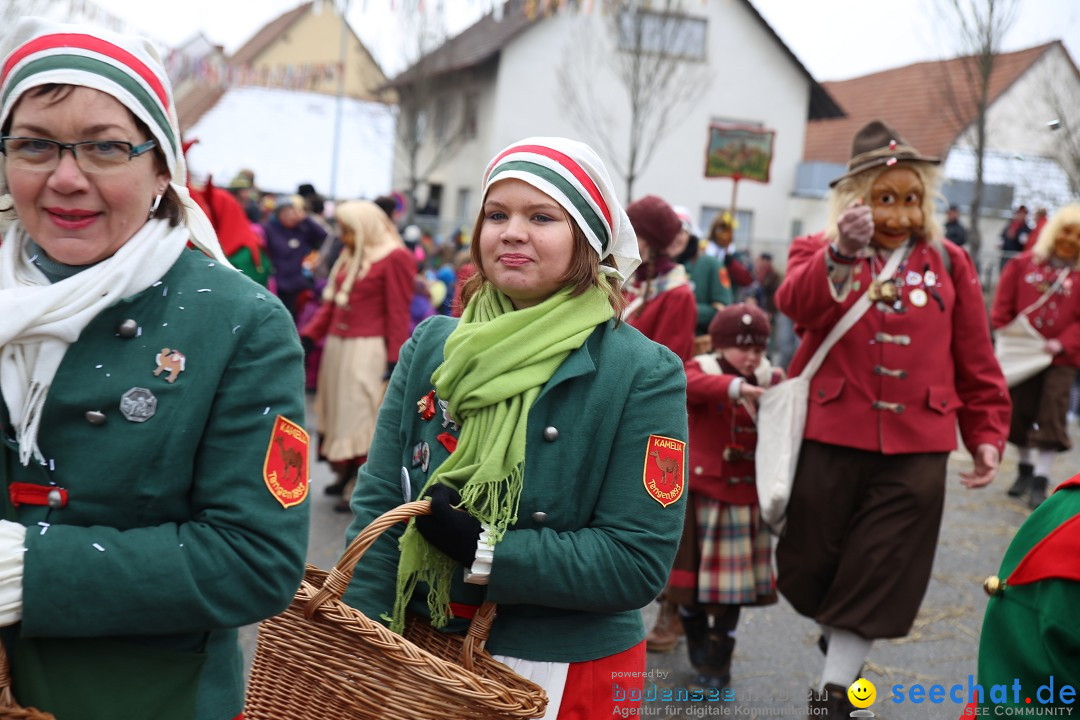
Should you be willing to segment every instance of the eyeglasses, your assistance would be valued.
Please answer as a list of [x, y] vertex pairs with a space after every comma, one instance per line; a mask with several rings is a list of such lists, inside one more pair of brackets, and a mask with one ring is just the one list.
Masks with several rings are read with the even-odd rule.
[[156, 147], [156, 141], [152, 139], [138, 145], [123, 141], [104, 140], [63, 143], [48, 139], [4, 136], [0, 138], [0, 151], [7, 157], [7, 166], [12, 169], [33, 172], [51, 172], [58, 166], [63, 150], [70, 150], [80, 170], [85, 173], [104, 174], [115, 172], [124, 168], [134, 158]]

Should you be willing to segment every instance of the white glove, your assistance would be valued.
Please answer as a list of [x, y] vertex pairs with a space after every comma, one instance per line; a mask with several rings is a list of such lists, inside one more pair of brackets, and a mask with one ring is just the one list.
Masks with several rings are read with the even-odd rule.
[[0, 519], [0, 627], [8, 626], [20, 621], [22, 616], [22, 603], [26, 529], [22, 524]]

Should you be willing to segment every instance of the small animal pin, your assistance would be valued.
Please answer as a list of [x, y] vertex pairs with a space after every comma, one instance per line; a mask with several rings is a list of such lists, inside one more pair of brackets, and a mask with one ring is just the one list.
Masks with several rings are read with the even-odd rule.
[[155, 377], [160, 376], [162, 372], [168, 371], [168, 375], [165, 379], [170, 383], [175, 382], [179, 373], [185, 370], [186, 358], [183, 354], [176, 350], [165, 347], [161, 351], [156, 357], [157, 366], [153, 373]]

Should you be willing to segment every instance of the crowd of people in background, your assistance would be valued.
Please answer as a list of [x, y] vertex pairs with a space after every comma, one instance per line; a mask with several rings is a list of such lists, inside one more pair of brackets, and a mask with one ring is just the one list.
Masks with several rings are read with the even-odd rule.
[[[821, 622], [820, 648], [825, 655], [820, 704], [828, 717], [847, 709], [845, 688], [868, 654], [872, 638], [904, 635], [915, 614], [930, 567], [941, 510], [947, 443], [928, 453], [928, 437], [905, 446], [861, 445], [848, 429], [835, 438], [820, 429], [848, 427], [819, 417], [828, 411], [852, 418], [854, 410], [826, 399], [813, 403], [798, 476], [859, 474], [899, 478], [920, 509], [922, 546], [909, 550], [911, 571], [922, 579], [912, 591], [855, 607], [820, 594], [829, 583], [853, 584], [858, 575], [883, 586], [883, 577], [822, 570], [829, 552], [812, 543], [830, 509], [814, 502], [796, 478], [791, 525], [777, 552], [781, 584], [773, 574], [769, 535], [759, 516], [754, 478], [756, 405], [767, 387], [782, 380], [790, 364], [797, 374], [831, 325], [817, 326], [828, 310], [859, 285], [858, 267], [877, 274], [890, 250], [873, 227], [885, 211], [862, 206], [834, 207], [832, 252], [824, 235], [797, 239], [785, 264], [767, 251], [753, 257], [733, 241], [738, 224], [732, 212], [718, 212], [703, 232], [688, 209], [651, 194], [626, 206], [642, 262], [623, 284], [621, 320], [679, 357], [686, 370], [690, 444], [686, 521], [674, 566], [661, 596], [657, 621], [646, 637], [648, 651], [670, 652], [685, 635], [696, 688], [728, 687], [740, 607], [775, 603], [779, 589], [799, 611]], [[335, 480], [325, 488], [340, 512], [352, 512], [353, 486], [368, 456], [384, 394], [404, 342], [427, 317], [461, 315], [463, 286], [476, 272], [468, 230], [458, 228], [441, 237], [404, 220], [394, 197], [329, 203], [308, 183], [289, 196], [259, 193], [251, 171], [240, 171], [225, 190], [208, 185], [192, 192], [216, 227], [230, 262], [278, 295], [295, 321], [305, 351], [308, 391], [315, 393], [318, 457], [332, 467]], [[1071, 308], [1080, 274], [1080, 209], [1066, 208], [1047, 223], [1048, 212], [1040, 207], [1031, 226], [1026, 206], [1019, 206], [1000, 234], [1001, 276], [993, 301], [992, 326], [1001, 328], [1043, 294], [1062, 294], [1032, 317], [1056, 358], [1046, 370], [1008, 392], [1014, 408], [1008, 438], [1020, 451], [1019, 473], [1007, 493], [1036, 509], [1052, 491], [1051, 467], [1056, 454], [1071, 447], [1067, 429], [1080, 404], [1080, 327]], [[976, 272], [958, 205], [948, 206], [940, 229], [932, 221], [933, 160], [912, 153], [899, 172], [853, 172], [863, 185], [845, 191], [846, 175], [836, 194], [888, 193], [878, 183], [909, 184], [919, 205], [904, 210], [942, 240], [918, 244], [919, 266], [909, 257], [900, 296], [883, 311], [904, 319], [904, 306], [920, 310], [959, 302], [963, 316], [921, 312], [902, 337], [921, 337], [949, 362], [980, 378], [991, 395], [1001, 390], [982, 365], [993, 364], [981, 295], [955, 277]], [[975, 487], [992, 477], [1005, 439], [974, 435], [969, 438], [977, 470], [963, 481]], [[877, 373], [837, 351], [822, 371], [854, 380]], [[981, 338], [977, 354], [950, 349], [937, 340], [958, 333]], [[908, 425], [952, 418], [929, 410], [921, 421], [911, 412]], [[944, 408], [984, 401], [941, 396]], [[875, 404], [874, 413], [902, 411], [897, 403]], [[870, 529], [865, 543], [872, 545], [889, 534]], [[943, 298], [937, 293], [943, 276], [954, 277]], [[907, 482], [914, 476], [933, 479], [923, 488]], [[849, 553], [860, 568], [863, 558], [855, 547]], [[835, 516], [831, 524], [847, 528], [845, 516]], [[991, 413], [1004, 434], [999, 407]], [[799, 351], [800, 338], [811, 338], [810, 347]]]

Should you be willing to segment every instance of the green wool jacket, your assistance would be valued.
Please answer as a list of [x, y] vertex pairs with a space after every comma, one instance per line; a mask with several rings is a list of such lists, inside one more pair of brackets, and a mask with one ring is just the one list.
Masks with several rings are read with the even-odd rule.
[[[27, 526], [22, 623], [5, 632], [19, 702], [51, 711], [64, 720], [129, 717], [168, 717], [231, 720], [243, 710], [244, 675], [236, 628], [276, 614], [287, 607], [303, 575], [308, 535], [307, 468], [279, 480], [278, 489], [299, 482], [285, 502], [277, 500], [263, 471], [282, 465], [271, 434], [279, 415], [304, 426], [303, 357], [291, 317], [278, 300], [245, 276], [187, 249], [159, 283], [102, 311], [68, 349], [44, 405], [38, 443], [47, 462], [21, 466], [5, 403], [0, 403], [6, 482], [61, 487], [68, 493], [65, 507], [8, 503], [7, 514]], [[163, 347], [181, 352], [186, 358], [182, 371], [155, 373]]]
[[718, 259], [701, 251], [696, 259], [687, 262], [685, 266], [693, 284], [698, 313], [696, 331], [698, 335], [707, 334], [708, 326], [717, 311], [713, 304], [720, 303], [726, 306], [734, 303], [734, 293], [725, 269], [722, 276], [723, 265]]
[[228, 258], [231, 264], [237, 269], [263, 287], [267, 287], [272, 273], [272, 269], [269, 259], [265, 253], [259, 253], [259, 261], [257, 265], [250, 249], [246, 247], [240, 247], [233, 255]]
[[[1023, 708], [1044, 706], [1074, 707], [1080, 695], [1080, 624], [1076, 619], [1080, 606], [1080, 567], [1076, 551], [1080, 534], [1080, 481], [1075, 477], [1068, 486], [1061, 487], [1034, 511], [1019, 529], [1003, 559], [998, 577], [1005, 582], [1025, 557], [1031, 555], [1026, 562], [1031, 563], [1039, 555], [1038, 562], [1058, 576], [1018, 585], [1007, 585], [1003, 591], [989, 599], [980, 636], [977, 680], [985, 692], [980, 706], [1000, 705]], [[1007, 685], [1004, 696], [990, 697], [994, 685]], [[1062, 699], [1061, 692], [1063, 686], [1072, 686], [1073, 694]], [[1054, 533], [1057, 542], [1039, 544]], [[1020, 693], [1014, 694], [1014, 680], [1020, 681]]]
[[[489, 652], [540, 661], [586, 661], [621, 652], [642, 641], [645, 634], [640, 612], [663, 588], [677, 549], [684, 517], [687, 422], [684, 370], [676, 356], [626, 324], [600, 324], [581, 348], [572, 352], [546, 383], [528, 415], [524, 487], [517, 521], [496, 547], [488, 586], [463, 584], [463, 570], [455, 573], [451, 602], [478, 605], [486, 598], [498, 604], [498, 614], [487, 645]], [[403, 501], [403, 471], [408, 477], [407, 495], [415, 499], [428, 477], [448, 455], [444, 433], [457, 437], [457, 427], [440, 412], [428, 421], [419, 414], [417, 402], [434, 389], [430, 377], [442, 361], [444, 343], [458, 321], [438, 315], [423, 322], [404, 346], [382, 406], [368, 462], [361, 468], [351, 504], [357, 517], [346, 533], [350, 542], [372, 519]], [[373, 619], [392, 611], [399, 552], [396, 544], [405, 526], [401, 523], [383, 534], [359, 563], [345, 599]], [[675, 440], [661, 446], [660, 457], [680, 455], [679, 468], [670, 478], [679, 491], [670, 491], [662, 504], [646, 488], [646, 477], [657, 477], [648, 454], [655, 443], [651, 436]], [[418, 589], [411, 608], [426, 615], [425, 588]], [[447, 629], [461, 630], [466, 622], [456, 618]]]

